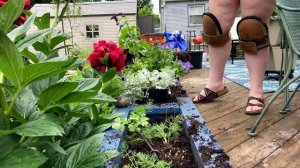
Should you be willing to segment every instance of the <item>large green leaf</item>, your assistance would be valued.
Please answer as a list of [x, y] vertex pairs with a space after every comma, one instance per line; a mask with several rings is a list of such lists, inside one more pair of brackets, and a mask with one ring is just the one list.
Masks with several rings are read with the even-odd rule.
[[50, 87], [43, 92], [42, 93], [38, 102], [41, 106], [45, 107], [54, 103], [58, 101], [69, 94], [78, 87], [78, 83], [74, 82], [60, 82], [62, 83], [58, 83]]
[[[16, 19], [20, 16], [23, 10], [24, 4], [24, 0], [21, 2], [18, 0], [8, 0], [0, 9], [0, 31], [5, 32], [3, 33], [8, 33], [8, 32]], [[4, 43], [0, 43], [1, 44], [6, 44]]]
[[95, 87], [99, 82], [99, 78], [82, 78], [75, 81], [79, 83], [79, 84], [77, 88], [76, 87], [75, 91], [84, 91], [89, 90]]
[[92, 122], [84, 122], [86, 123], [82, 123], [75, 129], [74, 129], [70, 136], [70, 138], [68, 138], [68, 140], [73, 141], [80, 141], [86, 139], [91, 132], [93, 130], [94, 126]]
[[6, 35], [12, 40], [10, 41], [15, 42], [21, 39], [26, 33], [30, 28], [34, 21], [36, 17], [36, 14], [32, 14], [26, 21], [22, 26], [20, 26], [12, 31], [8, 34]]
[[23, 119], [27, 119], [33, 112], [37, 111], [37, 107], [36, 102], [37, 104], [37, 99], [34, 95], [32, 91], [32, 89], [27, 88], [22, 91], [22, 92], [18, 97], [15, 104], [14, 109]]
[[52, 50], [53, 49], [61, 43], [66, 40], [70, 39], [71, 37], [67, 34], [59, 34], [53, 37], [52, 38], [50, 42], [50, 46]]
[[96, 103], [105, 102], [116, 102], [116, 100], [110, 96], [106, 94], [102, 93], [97, 93], [99, 94], [92, 98], [88, 98], [90, 99], [87, 101], [85, 102], [92, 102]]
[[40, 30], [27, 36], [23, 39], [17, 42], [16, 46], [17, 46], [20, 52], [21, 52], [28, 47], [39, 41], [41, 41], [44, 37], [44, 36], [48, 34], [53, 30], [49, 28], [50, 29], [46, 29]]
[[56, 152], [58, 152], [65, 155], [67, 154], [65, 150], [57, 144], [49, 141], [38, 141], [38, 142], [33, 144], [35, 148], [36, 146], [40, 151], [45, 150], [46, 150], [46, 151], [50, 156], [51, 152], [52, 154]]
[[91, 98], [95, 97], [97, 95], [97, 91], [78, 91], [76, 92], [70, 93], [70, 94], [60, 100], [61, 101], [56, 102], [56, 104], [67, 104], [79, 102], [89, 102], [88, 100]]
[[3, 158], [15, 148], [18, 144], [18, 142], [20, 138], [16, 135], [10, 135], [8, 136], [0, 136], [0, 161]]
[[39, 77], [50, 77], [48, 76], [49, 74], [51, 75], [53, 71], [54, 72], [56, 73], [53, 74], [56, 74], [60, 73], [62, 71], [57, 71], [67, 66], [70, 65], [76, 61], [74, 60], [64, 60], [66, 61], [61, 61], [45, 62], [33, 64], [26, 66], [23, 71], [23, 77], [24, 75], [23, 83], [21, 84], [26, 85], [36, 80], [37, 79], [42, 79]]
[[14, 150], [1, 160], [0, 161], [0, 168], [36, 168], [43, 164], [47, 159], [46, 157], [39, 152], [33, 149], [25, 148], [21, 148]]
[[21, 74], [24, 64], [23, 66], [23, 61], [21, 56], [16, 47], [11, 41], [4, 33], [0, 31], [0, 70], [8, 80], [12, 82], [17, 88], [21, 85], [22, 77], [22, 72]]
[[38, 119], [40, 120], [37, 120], [26, 123], [14, 128], [13, 130], [17, 132], [16, 133], [22, 136], [30, 137], [34, 137], [51, 136], [62, 136], [63, 132], [64, 134], [63, 128], [59, 125], [55, 123], [48, 120], [42, 119]]
[[96, 167], [100, 165], [101, 165], [118, 154], [117, 152], [110, 152], [112, 151], [104, 152], [98, 151], [99, 147], [103, 140], [104, 136], [104, 134], [97, 134], [87, 139], [75, 148], [71, 153], [68, 159], [66, 164], [66, 168], [80, 168], [87, 167], [85, 168]]

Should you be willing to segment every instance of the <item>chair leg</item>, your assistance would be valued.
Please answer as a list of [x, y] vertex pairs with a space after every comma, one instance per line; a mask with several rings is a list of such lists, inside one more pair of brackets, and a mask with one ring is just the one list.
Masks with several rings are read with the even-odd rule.
[[253, 126], [248, 134], [251, 136], [256, 136], [257, 134], [256, 130], [263, 117], [268, 110], [271, 105], [283, 90], [285, 89], [294, 82], [299, 79], [300, 79], [300, 75], [298, 75], [298, 76], [294, 78], [288, 82], [278, 89], [275, 93], [271, 98], [268, 103], [265, 107], [262, 112], [259, 116], [255, 122]]
[[[292, 94], [287, 101], [286, 101], [284, 106], [283, 107], [283, 108], [280, 112], [281, 114], [285, 114], [289, 112], [291, 111], [290, 110], [288, 106], [289, 106], [289, 104], [296, 93], [297, 91], [300, 87], [300, 82], [295, 89]], [[288, 109], [289, 109], [289, 111], [287, 110]]]

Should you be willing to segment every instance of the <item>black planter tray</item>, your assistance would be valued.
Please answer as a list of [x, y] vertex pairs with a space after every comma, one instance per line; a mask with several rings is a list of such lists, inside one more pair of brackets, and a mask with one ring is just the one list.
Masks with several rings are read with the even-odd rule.
[[[179, 104], [171, 103], [154, 106], [148, 109], [147, 115], [152, 116], [164, 114], [181, 114], [185, 119], [183, 122], [183, 126], [186, 134], [189, 138], [196, 165], [200, 168], [204, 167], [207, 168], [230, 167], [233, 167], [230, 161], [228, 156], [223, 150], [220, 145], [213, 136], [210, 130], [199, 112], [196, 107], [191, 100], [187, 97], [178, 97]], [[109, 129], [111, 130], [106, 131], [104, 140], [100, 148], [102, 151], [109, 150], [120, 150], [120, 145], [125, 138], [125, 133], [121, 131], [113, 129]], [[119, 166], [121, 162], [121, 157], [116, 157], [105, 164], [102, 168], [114, 168]], [[127, 118], [132, 110], [133, 110], [134, 106], [130, 106], [126, 108], [116, 109], [115, 112], [120, 112], [124, 113], [122, 117]], [[205, 152], [209, 154], [205, 156], [200, 152]]]

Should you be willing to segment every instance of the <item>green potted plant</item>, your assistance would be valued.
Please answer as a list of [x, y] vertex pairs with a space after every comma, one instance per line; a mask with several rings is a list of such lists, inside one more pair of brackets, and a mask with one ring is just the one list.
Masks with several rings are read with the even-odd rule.
[[144, 97], [151, 99], [156, 103], [164, 103], [168, 101], [169, 99], [170, 87], [176, 85], [175, 72], [170, 68], [172, 67], [166, 67], [158, 71], [158, 70], [149, 71], [148, 69], [144, 68], [142, 70], [138, 70], [137, 72], [126, 75], [125, 80], [125, 89], [126, 87], [124, 94], [125, 96], [130, 98], [133, 103], [136, 99], [140, 99]]

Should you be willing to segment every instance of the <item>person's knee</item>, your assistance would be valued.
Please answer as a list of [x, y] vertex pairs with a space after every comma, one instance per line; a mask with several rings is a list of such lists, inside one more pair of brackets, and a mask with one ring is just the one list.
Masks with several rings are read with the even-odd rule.
[[256, 16], [247, 16], [240, 20], [237, 26], [237, 30], [239, 37], [239, 43], [241, 50], [242, 50], [247, 53], [252, 54], [256, 54], [258, 50], [262, 49], [266, 47], [270, 46], [268, 32], [268, 27], [266, 23], [260, 18]]
[[204, 41], [213, 46], [223, 46], [230, 40], [229, 31], [225, 31], [222, 29], [222, 25], [220, 23], [218, 19], [214, 14], [210, 13], [204, 13], [203, 16], [203, 35]]

